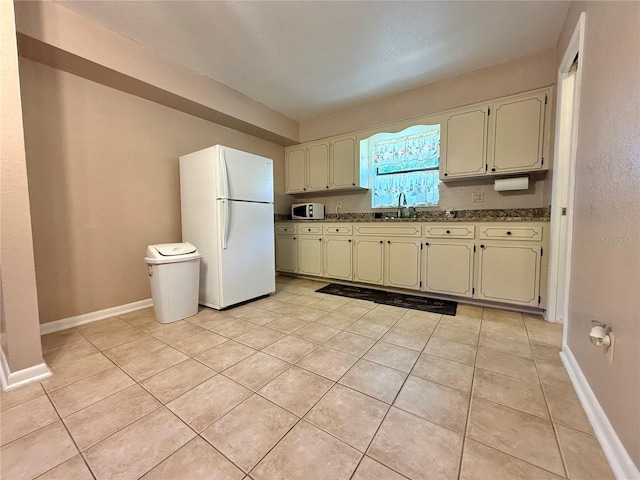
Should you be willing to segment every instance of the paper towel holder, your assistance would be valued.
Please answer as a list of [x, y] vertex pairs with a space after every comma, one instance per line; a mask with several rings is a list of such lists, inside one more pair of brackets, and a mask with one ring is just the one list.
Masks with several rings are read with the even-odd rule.
[[494, 191], [500, 192], [504, 192], [522, 190], [527, 190], [529, 187], [529, 175], [524, 176], [496, 179], [494, 183]]

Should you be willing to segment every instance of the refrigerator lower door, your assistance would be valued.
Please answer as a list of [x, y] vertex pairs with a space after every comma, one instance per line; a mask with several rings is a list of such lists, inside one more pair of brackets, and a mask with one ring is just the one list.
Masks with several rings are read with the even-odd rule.
[[218, 283], [220, 308], [224, 308], [238, 303], [275, 292], [275, 263], [273, 205], [269, 203], [256, 203], [237, 201], [219, 200], [220, 219], [219, 224], [219, 250]]

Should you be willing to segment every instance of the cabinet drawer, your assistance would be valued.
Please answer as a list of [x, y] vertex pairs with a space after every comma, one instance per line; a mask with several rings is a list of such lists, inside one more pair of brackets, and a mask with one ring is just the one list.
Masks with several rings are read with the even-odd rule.
[[293, 224], [276, 224], [275, 231], [276, 229], [276, 234], [293, 234], [297, 233], [297, 225]]
[[323, 230], [323, 226], [321, 225], [299, 224], [301, 225], [298, 225], [297, 233], [302, 235], [307, 234], [313, 234], [315, 235], [322, 234]]
[[475, 226], [471, 225], [448, 225], [425, 225], [423, 228], [424, 231], [423, 236], [427, 238], [442, 238], [473, 239], [475, 236]]
[[543, 237], [543, 225], [506, 225], [504, 226], [485, 226], [480, 227], [480, 239], [518, 240], [521, 241], [542, 241]]
[[353, 231], [351, 224], [332, 224], [324, 226], [324, 235], [352, 235]]
[[355, 234], [360, 235], [388, 236], [403, 237], [421, 237], [421, 225], [417, 223], [404, 225], [396, 225], [372, 224], [364, 223], [362, 224], [354, 224], [354, 230]]

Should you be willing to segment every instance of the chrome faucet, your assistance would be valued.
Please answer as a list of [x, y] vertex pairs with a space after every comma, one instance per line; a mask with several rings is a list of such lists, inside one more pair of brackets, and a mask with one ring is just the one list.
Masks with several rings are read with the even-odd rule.
[[407, 206], [406, 194], [405, 196], [404, 192], [400, 192], [399, 196], [398, 197], [398, 204], [397, 217], [395, 218], [402, 218], [401, 207], [401, 199], [404, 198], [404, 200], [402, 203], [402, 205]]

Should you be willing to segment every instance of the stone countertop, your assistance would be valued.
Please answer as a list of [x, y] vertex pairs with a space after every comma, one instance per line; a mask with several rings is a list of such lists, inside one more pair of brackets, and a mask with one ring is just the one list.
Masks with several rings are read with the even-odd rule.
[[[545, 208], [507, 209], [477, 210], [459, 210], [447, 212], [443, 211], [417, 212], [410, 218], [395, 219], [396, 212], [372, 212], [356, 213], [326, 214], [324, 220], [294, 220], [298, 222], [312, 223], [319, 222], [345, 223], [366, 222], [385, 222], [389, 223], [408, 222], [546, 222], [550, 221], [551, 207]], [[290, 215], [275, 214], [275, 222], [281, 222], [292, 221]], [[375, 218], [380, 214], [383, 218]]]

